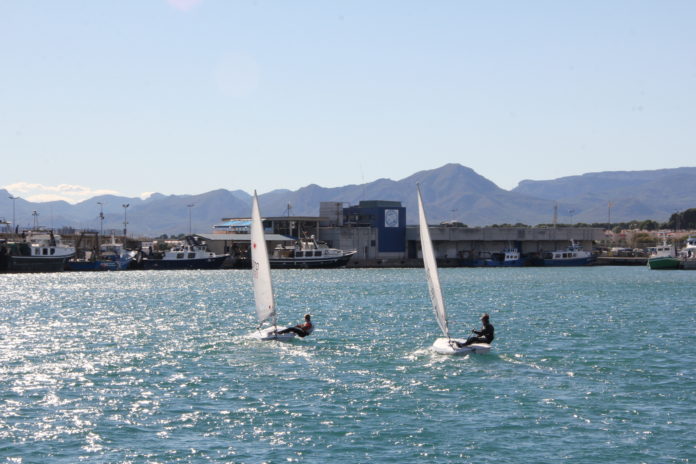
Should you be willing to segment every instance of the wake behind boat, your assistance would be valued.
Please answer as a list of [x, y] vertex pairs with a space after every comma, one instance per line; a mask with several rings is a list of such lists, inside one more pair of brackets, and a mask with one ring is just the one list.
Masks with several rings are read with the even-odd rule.
[[478, 354], [490, 352], [491, 347], [489, 343], [476, 343], [466, 346], [458, 346], [466, 341], [462, 339], [454, 339], [450, 335], [444, 299], [441, 288], [437, 266], [422, 199], [420, 184], [417, 184], [421, 247], [430, 296], [436, 320], [442, 332], [446, 338], [438, 338], [432, 346], [432, 350], [439, 354], [452, 355]]

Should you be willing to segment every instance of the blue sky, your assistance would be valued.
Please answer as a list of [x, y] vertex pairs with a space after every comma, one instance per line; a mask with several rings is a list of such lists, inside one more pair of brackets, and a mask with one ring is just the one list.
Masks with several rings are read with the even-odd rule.
[[656, 169], [695, 165], [696, 141], [696, 2], [688, 1], [332, 1], [257, 1], [169, 0], [72, 1], [0, 0], [0, 187], [33, 201], [61, 198], [74, 202], [105, 192], [136, 196], [148, 193], [194, 194], [220, 188], [265, 192], [279, 188], [295, 189], [312, 183], [330, 187], [405, 176], [452, 162], [468, 166], [507, 190], [523, 179], [548, 179], [597, 171]]

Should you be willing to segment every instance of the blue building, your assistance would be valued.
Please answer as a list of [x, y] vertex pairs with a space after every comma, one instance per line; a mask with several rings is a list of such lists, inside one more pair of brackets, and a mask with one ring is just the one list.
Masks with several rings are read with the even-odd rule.
[[380, 253], [404, 253], [406, 249], [406, 208], [397, 201], [360, 201], [359, 205], [343, 208], [343, 225], [350, 227], [370, 227], [376, 231], [376, 236], [370, 246]]

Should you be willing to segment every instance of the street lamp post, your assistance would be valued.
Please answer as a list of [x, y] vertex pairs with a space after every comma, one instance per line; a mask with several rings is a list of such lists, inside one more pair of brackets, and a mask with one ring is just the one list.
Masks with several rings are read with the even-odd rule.
[[13, 210], [12, 223], [15, 228], [15, 230], [17, 230], [15, 212], [15, 200], [21, 198], [17, 196], [10, 195], [9, 198], [10, 199], [12, 200], [13, 204]]
[[127, 208], [131, 205], [127, 204], [123, 204], [122, 206], [124, 209], [124, 223], [123, 221], [124, 229], [124, 234], [123, 232], [124, 238], [124, 243], [125, 243], [127, 235], [127, 223], [128, 225], [127, 218]]
[[196, 206], [193, 204], [188, 204], [187, 206], [189, 210], [189, 235], [192, 235], [192, 224], [191, 215], [192, 207]]
[[33, 225], [34, 230], [37, 230], [38, 228], [38, 218], [39, 214], [35, 209], [32, 213], [32, 215], [34, 218], [34, 227]]
[[100, 205], [100, 212], [99, 216], [100, 222], [100, 236], [104, 235], [103, 234], [103, 222], [104, 218], [103, 209], [103, 203], [101, 202], [97, 202], [98, 205]]

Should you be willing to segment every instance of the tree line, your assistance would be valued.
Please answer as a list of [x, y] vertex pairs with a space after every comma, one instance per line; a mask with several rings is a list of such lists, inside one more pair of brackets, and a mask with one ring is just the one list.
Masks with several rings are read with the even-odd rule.
[[[593, 227], [597, 228], [610, 229], [615, 232], [627, 229], [635, 229], [651, 231], [667, 229], [676, 230], [685, 230], [696, 229], [696, 208], [692, 208], [679, 212], [674, 212], [666, 222], [659, 222], [651, 219], [626, 221], [622, 222], [607, 222], [585, 223], [580, 222], [573, 224], [538, 224], [534, 227], [545, 227], [549, 228], [554, 227], [560, 228], [567, 227]], [[503, 224], [494, 224], [489, 227], [533, 227], [522, 223], [511, 224], [505, 223]]]

